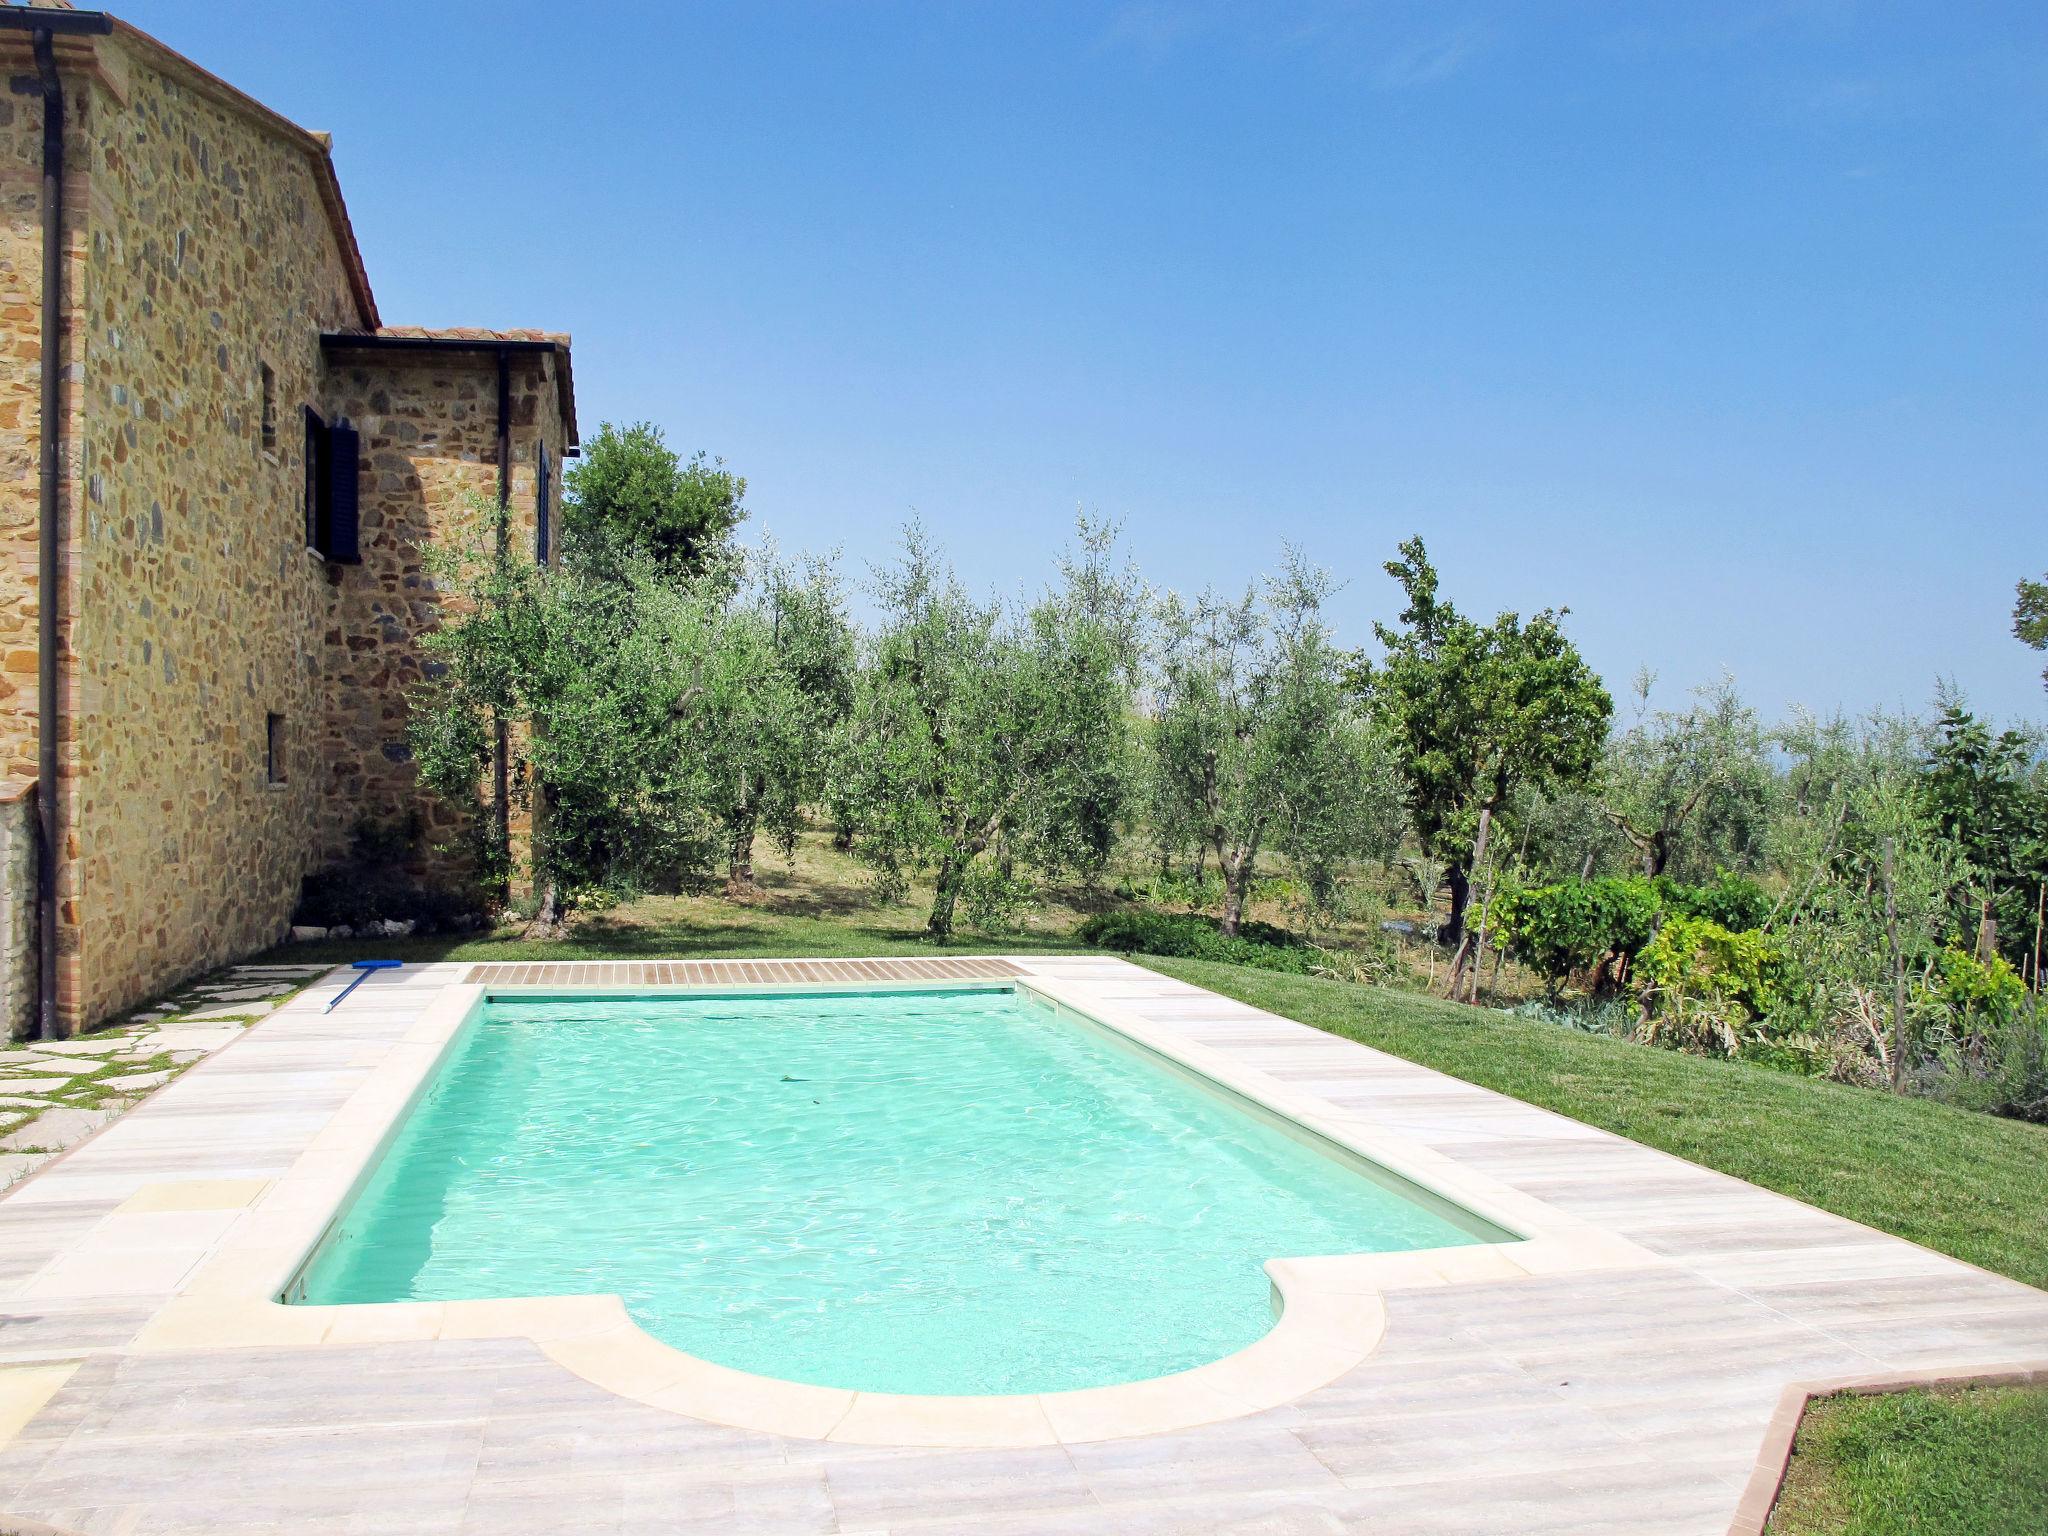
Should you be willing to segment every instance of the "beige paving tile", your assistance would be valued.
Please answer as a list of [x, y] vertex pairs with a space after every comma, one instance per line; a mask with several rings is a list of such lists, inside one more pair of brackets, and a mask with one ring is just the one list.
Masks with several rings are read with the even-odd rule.
[[124, 1213], [233, 1210], [249, 1206], [272, 1185], [272, 1180], [202, 1180], [164, 1181], [147, 1184], [128, 1197], [118, 1209]]
[[[517, 1530], [640, 1531], [965, 1531], [981, 1536], [1224, 1531], [1686, 1535], [1723, 1529], [1782, 1381], [1871, 1367], [2005, 1357], [2048, 1337], [2048, 1297], [1581, 1126], [1101, 956], [1058, 956], [986, 966], [947, 956], [890, 964], [748, 962], [776, 980], [1042, 974], [1128, 1016], [1169, 1048], [1195, 1047], [1376, 1154], [1405, 1157], [1441, 1187], [1479, 1191], [1547, 1230], [1525, 1245], [1384, 1256], [1379, 1278], [1333, 1295], [1386, 1308], [1381, 1343], [1324, 1386], [1313, 1345], [1268, 1361], [1305, 1374], [1282, 1406], [1248, 1412], [1257, 1384], [1219, 1362], [1124, 1399], [1053, 1393], [1037, 1409], [1062, 1444], [962, 1450], [824, 1440], [859, 1411], [855, 1396], [769, 1383], [632, 1341], [616, 1299], [306, 1309], [266, 1300], [298, 1257], [291, 1248], [334, 1209], [363, 1160], [354, 1136], [322, 1139], [331, 1124], [379, 1127], [404, 1095], [350, 1097], [394, 1060], [416, 1072], [448, 1030], [433, 1011], [472, 967], [415, 967], [323, 1018], [317, 990], [294, 1001], [0, 1205], [0, 1360], [50, 1350], [86, 1352], [88, 1362], [0, 1463], [0, 1507], [99, 1531]], [[616, 984], [730, 984], [745, 966], [649, 961], [604, 969]], [[892, 1429], [879, 1399], [865, 1412], [878, 1435], [960, 1433], [959, 1417], [912, 1406]], [[177, 1281], [179, 1255], [209, 1243], [223, 1254]], [[162, 1263], [160, 1271], [121, 1273], [124, 1254]], [[77, 1260], [114, 1261], [88, 1284]], [[550, 985], [593, 973], [549, 966]]]
[[0, 1449], [21, 1432], [77, 1370], [76, 1361], [50, 1365], [21, 1365], [0, 1367]]

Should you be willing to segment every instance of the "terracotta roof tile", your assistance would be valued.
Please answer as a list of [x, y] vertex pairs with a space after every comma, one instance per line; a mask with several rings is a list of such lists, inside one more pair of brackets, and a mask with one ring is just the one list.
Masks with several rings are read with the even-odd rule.
[[398, 339], [489, 343], [496, 342], [546, 342], [568, 349], [572, 338], [566, 333], [552, 332], [529, 328], [497, 329], [476, 327], [379, 326], [375, 335]]

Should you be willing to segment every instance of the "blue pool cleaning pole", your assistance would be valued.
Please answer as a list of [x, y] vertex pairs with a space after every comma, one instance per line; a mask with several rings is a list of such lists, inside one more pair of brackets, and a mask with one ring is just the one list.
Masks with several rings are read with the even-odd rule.
[[330, 1012], [373, 971], [400, 967], [401, 962], [395, 959], [366, 959], [353, 962], [353, 968], [360, 973], [338, 994], [328, 1004], [324, 1012]]

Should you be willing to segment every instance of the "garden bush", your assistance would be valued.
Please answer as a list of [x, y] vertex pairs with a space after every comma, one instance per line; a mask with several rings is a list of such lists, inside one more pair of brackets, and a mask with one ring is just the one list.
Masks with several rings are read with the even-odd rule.
[[1592, 971], [1604, 958], [1629, 959], [1651, 938], [1659, 908], [1658, 892], [1652, 882], [1636, 877], [1507, 888], [1498, 898], [1488, 921], [1497, 927], [1511, 955], [1543, 976], [1553, 1002], [1571, 975]]
[[1199, 959], [1306, 975], [1323, 969], [1324, 953], [1285, 930], [1272, 925], [1248, 921], [1242, 924], [1238, 936], [1224, 936], [1215, 920], [1196, 914], [1162, 912], [1129, 906], [1090, 917], [1077, 926], [1076, 936], [1090, 945], [1114, 951]]
[[1734, 933], [1760, 929], [1771, 912], [1771, 898], [1756, 881], [1723, 871], [1712, 885], [1689, 885], [1660, 875], [1648, 882], [1663, 913], [1704, 918]]

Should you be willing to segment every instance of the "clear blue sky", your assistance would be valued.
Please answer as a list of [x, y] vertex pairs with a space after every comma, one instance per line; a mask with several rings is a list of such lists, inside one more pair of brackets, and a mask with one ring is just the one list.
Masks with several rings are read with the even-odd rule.
[[137, 0], [119, 13], [308, 126], [328, 130], [386, 320], [570, 329], [583, 420], [652, 418], [677, 446], [720, 452], [749, 477], [755, 517], [787, 547], [842, 546], [858, 569], [918, 510], [977, 585], [1036, 582], [1081, 505], [1121, 518], [1147, 575], [1166, 585], [1240, 584], [1293, 540], [1346, 581], [1340, 627], [1355, 642], [1398, 605], [1379, 567], [1402, 536], [1423, 530], [1453, 598], [1471, 611], [1570, 605], [1572, 629], [1619, 696], [1646, 663], [1667, 699], [1727, 668], [1764, 708], [1922, 703], [1945, 674], [1997, 715], [2048, 719], [2038, 656], [2008, 635], [2013, 580], [2048, 568], [2048, 5], [1984, 3], [1209, 3], [471, 4], [369, 1], [282, 12], [256, 0]]

